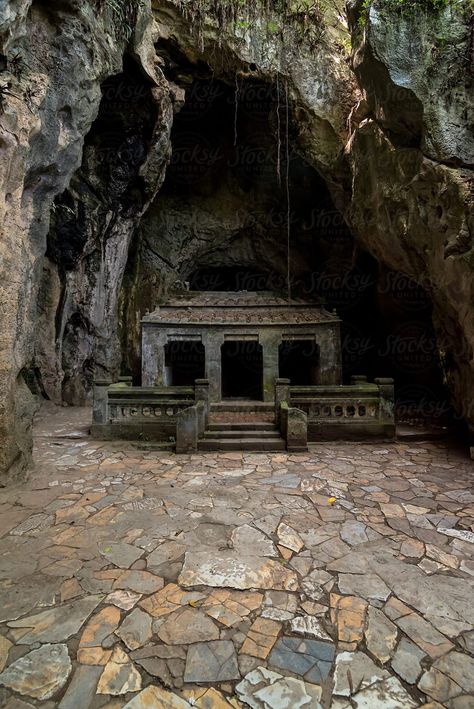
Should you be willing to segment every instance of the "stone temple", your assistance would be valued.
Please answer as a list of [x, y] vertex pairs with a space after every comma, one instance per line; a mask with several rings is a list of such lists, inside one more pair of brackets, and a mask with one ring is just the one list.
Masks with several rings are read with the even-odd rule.
[[167, 443], [176, 441], [176, 451], [180, 453], [198, 450], [306, 450], [308, 441], [380, 436], [392, 438], [395, 434], [393, 379], [379, 379], [370, 384], [364, 375], [352, 376], [349, 385], [342, 384], [340, 319], [320, 304], [299, 299], [287, 299], [273, 292], [227, 292], [185, 291], [176, 293], [142, 320], [142, 381], [140, 387], [133, 386], [127, 377], [116, 383], [98, 379], [95, 384], [93, 433], [100, 437], [134, 439]]

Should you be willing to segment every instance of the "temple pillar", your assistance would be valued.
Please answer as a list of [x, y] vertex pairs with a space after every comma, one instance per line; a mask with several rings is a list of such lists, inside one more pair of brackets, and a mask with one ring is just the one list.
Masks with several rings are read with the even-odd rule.
[[209, 401], [213, 403], [221, 401], [222, 395], [222, 375], [221, 352], [221, 348], [224, 342], [224, 337], [223, 333], [210, 331], [206, 333], [204, 342], [205, 346], [205, 376], [209, 381]]
[[142, 332], [142, 387], [162, 386], [164, 382], [165, 348], [166, 336], [164, 332], [154, 327], [143, 327]]
[[275, 381], [279, 375], [279, 346], [281, 343], [281, 332], [263, 332], [260, 336], [259, 341], [263, 348], [263, 397], [265, 402], [273, 402], [275, 397]]

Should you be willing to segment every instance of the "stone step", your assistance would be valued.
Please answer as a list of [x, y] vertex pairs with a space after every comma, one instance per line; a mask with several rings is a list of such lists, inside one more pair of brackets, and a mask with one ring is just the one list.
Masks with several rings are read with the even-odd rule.
[[204, 431], [204, 439], [240, 439], [244, 438], [261, 439], [269, 439], [279, 438], [279, 432], [274, 426], [269, 430], [261, 430], [241, 429], [229, 430], [221, 428]]
[[198, 450], [203, 451], [265, 451], [269, 452], [286, 451], [286, 446], [285, 442], [280, 436], [268, 439], [241, 438], [239, 439], [223, 439], [219, 438], [211, 439], [201, 439], [198, 443]]
[[255, 401], [230, 400], [210, 404], [210, 413], [227, 412], [258, 412], [262, 413], [270, 412], [274, 412], [275, 408], [274, 404], [270, 403]]
[[260, 421], [248, 422], [242, 422], [210, 422], [208, 425], [208, 431], [277, 431], [277, 427], [273, 423]]

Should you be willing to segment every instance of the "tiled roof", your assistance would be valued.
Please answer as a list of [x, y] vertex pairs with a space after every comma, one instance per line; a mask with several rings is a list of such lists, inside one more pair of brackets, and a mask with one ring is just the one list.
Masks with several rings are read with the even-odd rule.
[[143, 323], [172, 324], [209, 324], [214, 325], [223, 324], [228, 325], [301, 324], [314, 324], [338, 321], [337, 315], [329, 313], [320, 305], [299, 299], [289, 301], [275, 293], [267, 292], [185, 292], [174, 296], [168, 301], [143, 318]]

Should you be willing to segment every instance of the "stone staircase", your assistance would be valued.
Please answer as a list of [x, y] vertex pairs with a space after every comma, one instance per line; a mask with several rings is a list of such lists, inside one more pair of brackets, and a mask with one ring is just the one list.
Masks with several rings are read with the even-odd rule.
[[208, 427], [203, 436], [198, 443], [198, 451], [265, 451], [274, 452], [286, 450], [286, 443], [274, 421], [274, 405], [260, 402], [231, 401], [211, 405]]

